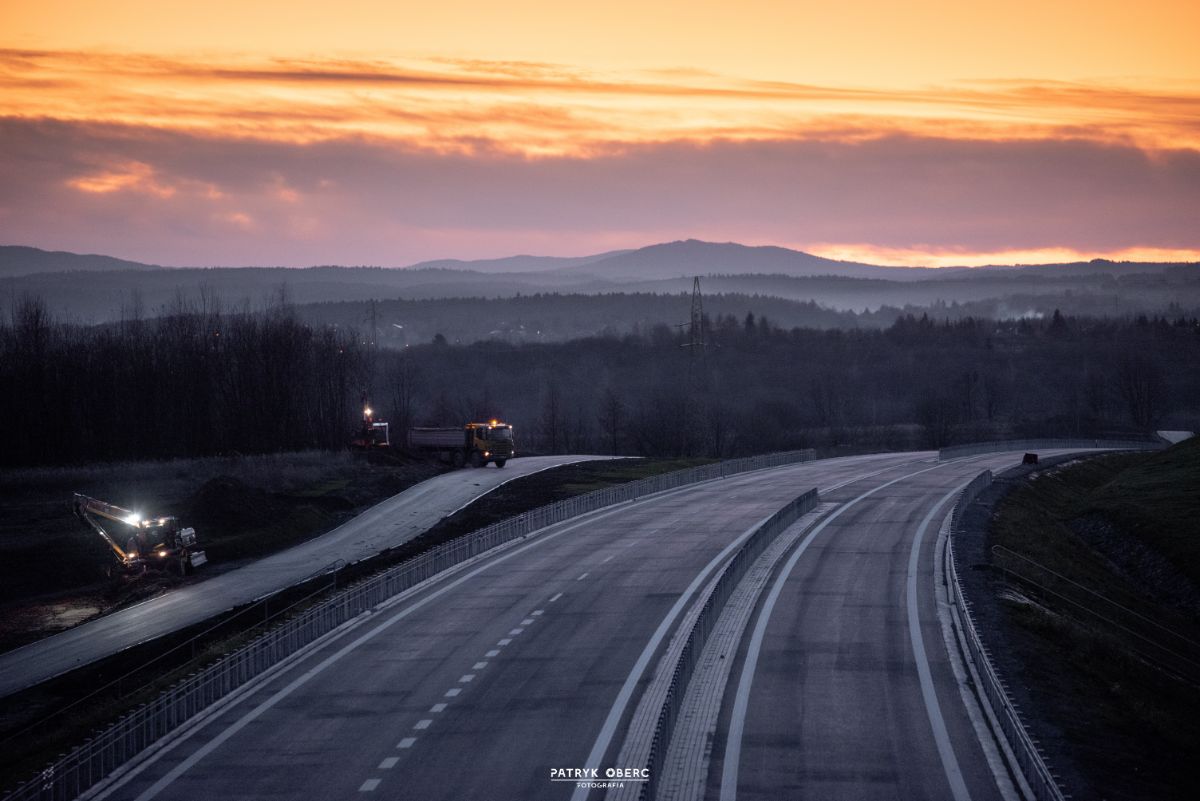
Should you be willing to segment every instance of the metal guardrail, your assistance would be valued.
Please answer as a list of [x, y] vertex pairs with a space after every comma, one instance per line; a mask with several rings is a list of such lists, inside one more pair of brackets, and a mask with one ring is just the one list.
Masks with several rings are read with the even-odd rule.
[[973, 443], [947, 447], [939, 450], [939, 461], [960, 457], [994, 452], [1047, 449], [1101, 449], [1124, 450], [1156, 450], [1164, 448], [1169, 443], [1140, 440], [1086, 439], [1022, 439], [1013, 440]]
[[[953, 545], [955, 536], [961, 529], [961, 520], [965, 510], [992, 482], [992, 471], [984, 471], [969, 483], [961, 493], [952, 513], [950, 534], [945, 551], [945, 565], [953, 598], [960, 610], [968, 649], [981, 677], [980, 688], [986, 701], [990, 705], [1022, 773], [1038, 801], [1064, 801], [1071, 796], [1064, 793], [1021, 718], [1019, 710], [991, 661], [989, 652], [983, 644], [971, 612], [971, 604], [966, 598], [959, 580]], [[1077, 447], [1073, 444], [1064, 447]]]
[[725, 566], [705, 601], [700, 613], [694, 623], [678, 659], [656, 724], [647, 764], [649, 778], [641, 787], [639, 798], [645, 801], [655, 798], [658, 788], [658, 775], [667, 753], [686, 691], [700, 657], [718, 618], [733, 592], [749, 568], [775, 538], [805, 513], [816, 507], [819, 501], [818, 490], [812, 489], [790, 502], [770, 517], [751, 534]]
[[5, 795], [5, 801], [68, 801], [75, 799], [180, 726], [291, 655], [386, 600], [450, 568], [495, 547], [545, 527], [602, 508], [682, 486], [755, 470], [815, 460], [815, 451], [808, 449], [730, 460], [654, 476], [555, 502], [498, 522], [445, 543], [334, 594], [331, 598], [302, 612], [167, 689], [156, 700], [140, 706], [44, 769], [39, 775]]

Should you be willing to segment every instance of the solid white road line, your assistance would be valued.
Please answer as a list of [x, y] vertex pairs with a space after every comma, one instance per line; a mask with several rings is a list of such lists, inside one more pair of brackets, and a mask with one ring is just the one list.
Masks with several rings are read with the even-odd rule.
[[[182, 760], [138, 796], [134, 801], [150, 801], [177, 779], [243, 729], [296, 690], [349, 654], [417, 611], [479, 575], [529, 550], [584, 526], [623, 512], [626, 507], [619, 507], [585, 515], [580, 519], [541, 536], [490, 559], [433, 589], [396, 612], [388, 611], [390, 617], [345, 645], [304, 672], [224, 729], [186, 758]], [[666, 491], [658, 497], [667, 497], [705, 486], [701, 483]], [[447, 698], [459, 694], [456, 689], [446, 692]], [[505, 645], [512, 640], [501, 640], [500, 644]], [[119, 785], [113, 785], [108, 792], [114, 790]], [[388, 601], [384, 606], [390, 606], [394, 602]]]
[[[769, 519], [770, 514], [750, 527], [732, 541], [705, 566], [701, 569], [665, 616], [647, 643], [627, 677], [618, 694], [583, 766], [588, 767], [599, 767], [610, 745], [619, 723], [636, 687], [658, 647], [669, 632], [675, 621], [683, 612], [690, 602], [692, 597], [715, 569], [727, 559], [755, 530]], [[585, 786], [577, 785], [570, 801], [584, 801], [591, 790]]]
[[[550, 542], [572, 531], [622, 513], [629, 507], [622, 505], [583, 515], [573, 522], [557, 524], [560, 528], [538, 536], [531, 541], [493, 557], [482, 560], [482, 564], [431, 590], [397, 612], [391, 613], [391, 604], [402, 605], [406, 601], [398, 599], [384, 603], [391, 616], [310, 668], [224, 729], [213, 738], [177, 764], [139, 795], [135, 801], [150, 801], [178, 778], [248, 725], [292, 693], [350, 653], [418, 610], [482, 573], [545, 543]], [[657, 501], [696, 491], [704, 491], [713, 481], [705, 481], [653, 494], [642, 501]], [[98, 797], [103, 798], [142, 771], [136, 769], [128, 774], [123, 781], [109, 788]], [[157, 759], [153, 758], [136, 767], [143, 769]], [[752, 471], [740, 477], [752, 475], [759, 471]], [[550, 602], [562, 597], [560, 592]], [[502, 640], [500, 645], [506, 645], [508, 641]]]
[[1014, 771], [1021, 786], [1019, 791], [1014, 784], [1014, 776], [1009, 773], [1009, 765], [1019, 765], [1005, 738], [995, 736], [1002, 729], [990, 706], [982, 707], [974, 688], [983, 686], [975, 666], [966, 658], [967, 650], [965, 640], [960, 643], [959, 637], [966, 637], [960, 626], [959, 613], [948, 586], [947, 553], [953, 509], [946, 513], [940, 526], [935, 551], [935, 588], [937, 612], [950, 665], [959, 689], [959, 694], [1004, 801], [1020, 801], [1034, 797], [1019, 769]]
[[931, 521], [941, 508], [965, 488], [971, 481], [966, 481], [942, 497], [930, 510], [919, 525], [912, 544], [908, 565], [906, 598], [910, 639], [914, 654], [923, 698], [941, 761], [955, 801], [970, 801], [971, 796], [954, 753], [944, 718], [941, 712], [920, 627], [917, 581], [921, 544]]
[[736, 797], [741, 748], [749, 697], [767, 625], [784, 585], [798, 561], [811, 543], [823, 530], [846, 511], [872, 495], [899, 482], [944, 466], [944, 463], [907, 474], [874, 487], [842, 505], [827, 516], [809, 532], [792, 553], [774, 582], [763, 604], [750, 640], [734, 700], [728, 731], [721, 778], [720, 801], [734, 801]]

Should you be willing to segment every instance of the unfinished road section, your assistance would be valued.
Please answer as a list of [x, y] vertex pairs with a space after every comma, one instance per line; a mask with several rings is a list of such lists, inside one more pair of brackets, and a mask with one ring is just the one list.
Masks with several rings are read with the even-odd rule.
[[176, 589], [0, 656], [0, 698], [128, 648], [201, 622], [345, 564], [356, 562], [397, 546], [421, 534], [442, 519], [507, 481], [543, 470], [576, 462], [613, 457], [567, 455], [520, 458], [512, 461], [505, 469], [459, 470], [434, 477], [385, 500], [326, 534], [236, 569]]

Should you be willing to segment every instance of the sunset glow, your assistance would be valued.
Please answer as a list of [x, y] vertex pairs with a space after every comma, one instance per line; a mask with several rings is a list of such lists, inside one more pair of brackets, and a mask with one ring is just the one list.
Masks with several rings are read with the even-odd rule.
[[[928, 2], [900, 13], [884, 3], [853, 3], [839, 13], [810, 4], [616, 3], [601, 14], [537, 4], [448, 3], [428, 10], [407, 4], [353, 2], [335, 18], [318, 3], [164, 5], [125, 0], [111, 4], [53, 2], [4, 10], [0, 47], [0, 238], [6, 242], [103, 252], [166, 263], [407, 263], [421, 258], [495, 256], [513, 252], [574, 253], [682, 237], [785, 244], [838, 257], [936, 265], [1079, 257], [1200, 259], [1194, 210], [1200, 197], [1200, 57], [1191, 39], [1200, 21], [1195, 3], [1087, 3], [976, 5]], [[624, 214], [630, 194], [660, 213]]]

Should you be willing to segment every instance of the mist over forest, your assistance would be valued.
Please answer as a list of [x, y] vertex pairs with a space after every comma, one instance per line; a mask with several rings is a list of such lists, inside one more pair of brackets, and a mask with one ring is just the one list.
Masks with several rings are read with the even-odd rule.
[[[171, 269], [139, 264], [113, 269], [112, 259], [9, 248], [0, 253], [8, 310], [0, 320], [0, 461], [7, 466], [346, 447], [364, 391], [401, 440], [409, 425], [451, 425], [499, 416], [516, 425], [521, 451], [722, 457], [800, 447], [866, 450], [935, 447], [961, 441], [1024, 436], [1144, 436], [1157, 428], [1200, 428], [1200, 265], [1090, 263], [1002, 268], [919, 270], [833, 262], [792, 251], [685, 242], [577, 259], [517, 257], [480, 263], [443, 262], [421, 268]], [[688, 268], [709, 269], [695, 298]], [[793, 269], [792, 275], [747, 272], [764, 267]]]
[[689, 318], [693, 276], [701, 276], [705, 307], [710, 316], [763, 314], [783, 327], [886, 328], [902, 315], [927, 313], [935, 319], [1047, 317], [1056, 310], [1075, 316], [1197, 315], [1200, 311], [1200, 265], [1097, 262], [1016, 267], [919, 269], [838, 262], [791, 250], [687, 241], [579, 258], [516, 257], [475, 262], [437, 261], [402, 269], [362, 267], [170, 269], [124, 262], [118, 270], [107, 257], [54, 254], [27, 248], [0, 248], [0, 299], [41, 298], [57, 319], [87, 325], [175, 314], [190, 306], [245, 312], [261, 310], [283, 299], [295, 306], [300, 317], [314, 324], [363, 329], [374, 323], [373, 340], [389, 346], [417, 345], [440, 333], [452, 342], [468, 343], [489, 338], [511, 341], [561, 341], [583, 336], [635, 333], [659, 323], [673, 325]]

